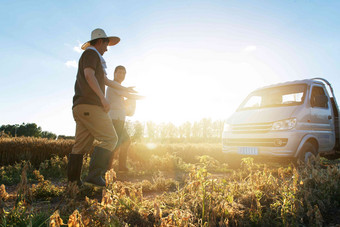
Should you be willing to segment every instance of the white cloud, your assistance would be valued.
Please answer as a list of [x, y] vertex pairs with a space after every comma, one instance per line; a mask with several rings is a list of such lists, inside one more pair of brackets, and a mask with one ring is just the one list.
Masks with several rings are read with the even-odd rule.
[[65, 65], [69, 68], [74, 67], [72, 68], [77, 68], [77, 62], [74, 60], [70, 60], [66, 62]]
[[257, 46], [254, 45], [250, 45], [246, 47], [242, 50], [245, 52], [252, 52], [257, 50]]
[[82, 52], [82, 48], [81, 50], [82, 43], [80, 41], [76, 41], [78, 42], [78, 45], [73, 47], [73, 50], [78, 53], [81, 53]]

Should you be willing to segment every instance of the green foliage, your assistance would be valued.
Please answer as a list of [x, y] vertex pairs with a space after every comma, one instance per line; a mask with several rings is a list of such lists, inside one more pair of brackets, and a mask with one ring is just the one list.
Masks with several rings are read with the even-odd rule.
[[68, 161], [66, 156], [63, 157], [65, 158], [62, 158], [56, 155], [55, 154], [52, 158], [41, 163], [39, 167], [39, 171], [45, 178], [50, 179], [60, 179], [66, 176], [67, 166]]
[[49, 200], [53, 197], [56, 197], [60, 195], [64, 188], [62, 187], [58, 187], [51, 183], [51, 181], [47, 180], [45, 180], [38, 170], [34, 170], [33, 173], [38, 181], [38, 183], [32, 185], [32, 194], [35, 199], [45, 200]]
[[57, 138], [57, 135], [51, 132], [46, 131], [42, 131], [41, 136], [42, 138], [53, 139], [53, 140]]
[[58, 135], [57, 139], [60, 140], [65, 140], [63, 139], [68, 140], [74, 140], [75, 138], [75, 136], [68, 136], [62, 135]]
[[11, 134], [13, 136], [18, 136], [18, 137], [22, 136], [41, 137], [42, 133], [41, 127], [39, 127], [34, 123], [23, 123], [20, 125], [17, 124], [13, 125], [3, 125], [0, 127], [0, 131], [4, 131]]
[[34, 211], [30, 211], [26, 205], [24, 203], [20, 202], [12, 209], [3, 213], [3, 215], [0, 219], [0, 226], [6, 227], [9, 226], [27, 227], [28, 226], [41, 226], [45, 221], [51, 214], [49, 212], [43, 211], [36, 212]]
[[1, 219], [1, 226], [28, 226], [31, 221], [33, 217], [33, 215], [31, 214], [29, 214], [28, 208], [24, 203], [20, 202], [10, 211], [5, 211]]
[[26, 164], [28, 167], [28, 174], [27, 176], [29, 181], [34, 181], [33, 169], [34, 169], [32, 165], [28, 162], [26, 161], [22, 161], [19, 163], [17, 163], [13, 165], [3, 166], [0, 167], [0, 184], [10, 185], [14, 185], [19, 183], [21, 178], [21, 174], [24, 167]]
[[55, 139], [58, 137], [54, 133], [46, 131], [42, 131], [41, 127], [34, 123], [22, 123], [21, 125], [17, 124], [13, 125], [1, 125], [0, 127], [0, 131], [11, 136], [15, 137], [19, 137], [23, 136], [28, 137], [35, 137], [51, 139]]
[[[19, 183], [21, 178], [21, 174], [24, 166], [26, 165], [28, 166], [27, 173], [28, 182], [36, 182], [37, 179], [33, 172], [35, 169], [30, 163], [24, 160], [19, 163], [13, 165], [3, 166], [0, 167], [0, 184], [10, 185], [14, 185]], [[41, 163], [39, 169], [40, 173], [45, 177], [49, 179], [61, 179], [66, 176], [67, 164], [67, 159], [65, 156], [62, 160], [59, 156], [53, 156], [52, 158]]]

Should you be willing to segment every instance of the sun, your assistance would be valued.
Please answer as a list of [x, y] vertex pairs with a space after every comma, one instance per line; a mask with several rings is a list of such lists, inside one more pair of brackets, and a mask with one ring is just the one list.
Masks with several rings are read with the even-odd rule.
[[172, 52], [163, 52], [151, 53], [144, 57], [143, 61], [134, 65], [132, 69], [128, 70], [127, 76], [132, 75], [127, 82], [136, 85], [136, 89], [146, 96], [145, 100], [138, 101], [135, 119], [143, 121], [171, 122], [177, 125], [187, 121], [197, 121], [203, 118], [212, 118], [225, 119], [233, 112], [247, 95], [256, 88], [269, 84], [278, 80], [274, 71], [269, 67], [255, 58], [249, 56], [249, 49], [253, 52], [259, 49], [251, 45], [246, 51], [242, 50], [238, 53], [225, 55], [206, 53], [207, 58], [194, 56], [197, 52], [187, 53], [183, 56], [174, 56]]

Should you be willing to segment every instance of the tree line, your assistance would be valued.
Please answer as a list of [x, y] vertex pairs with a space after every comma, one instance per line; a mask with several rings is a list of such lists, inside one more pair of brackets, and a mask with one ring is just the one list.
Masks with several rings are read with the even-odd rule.
[[[221, 141], [223, 126], [223, 120], [218, 120], [214, 121], [209, 118], [204, 118], [199, 121], [193, 122], [188, 121], [182, 124], [176, 126], [176, 125], [170, 122], [166, 123], [157, 123], [150, 121], [146, 122], [132, 121], [127, 121], [125, 126], [133, 141], [167, 142], [217, 142]], [[22, 123], [21, 125], [17, 124], [13, 125], [2, 125], [0, 128], [0, 136], [21, 137], [19, 136], [55, 139], [74, 139], [74, 136], [57, 135], [51, 132], [46, 131], [42, 131], [41, 127], [34, 123]]]
[[19, 137], [23, 136], [28, 137], [36, 137], [41, 138], [56, 139], [57, 135], [51, 132], [46, 131], [42, 131], [41, 127], [34, 123], [22, 123], [21, 125], [17, 124], [11, 125], [10, 124], [1, 126], [0, 129], [1, 136]]
[[126, 124], [127, 129], [133, 140], [139, 140], [159, 142], [217, 142], [221, 141], [224, 123], [223, 119], [214, 121], [209, 118], [204, 118], [199, 121], [193, 122], [188, 121], [184, 123], [177, 126], [171, 122], [158, 124], [154, 122], [150, 121], [144, 123], [136, 121], [136, 122], [127, 121]]

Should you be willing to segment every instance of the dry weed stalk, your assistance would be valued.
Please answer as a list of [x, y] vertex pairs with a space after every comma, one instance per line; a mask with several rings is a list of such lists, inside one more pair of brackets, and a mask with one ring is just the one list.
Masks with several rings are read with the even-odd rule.
[[156, 201], [154, 204], [154, 216], [156, 220], [157, 223], [162, 217], [162, 211], [158, 203]]
[[50, 216], [49, 225], [51, 227], [59, 227], [64, 224], [62, 219], [60, 217], [59, 210], [57, 210]]
[[27, 180], [27, 176], [28, 164], [26, 163], [22, 170], [21, 176], [21, 180], [17, 188], [18, 193], [17, 198], [17, 204], [19, 201], [23, 201], [26, 204], [30, 205], [32, 203], [33, 195], [33, 194], [28, 184]]
[[114, 169], [111, 169], [105, 173], [106, 187], [110, 188], [116, 180], [117, 179], [116, 172], [115, 173]]
[[103, 189], [102, 194], [102, 198], [101, 205], [106, 206], [112, 206], [114, 201], [112, 194], [113, 193], [108, 192], [107, 190]]
[[5, 203], [4, 203], [7, 199], [8, 198], [8, 194], [5, 189], [5, 186], [2, 184], [0, 188], [0, 216], [1, 216], [5, 213], [4, 206], [5, 208]]
[[69, 217], [68, 224], [67, 222], [68, 227], [83, 227], [85, 226], [82, 221], [82, 217], [78, 210], [75, 210]]
[[7, 192], [6, 191], [5, 186], [3, 183], [0, 187], [0, 201], [6, 201], [9, 196]]
[[76, 181], [74, 182], [68, 182], [67, 186], [65, 190], [65, 196], [72, 199], [72, 200], [76, 199], [76, 195], [77, 196], [79, 192], [79, 188]]

